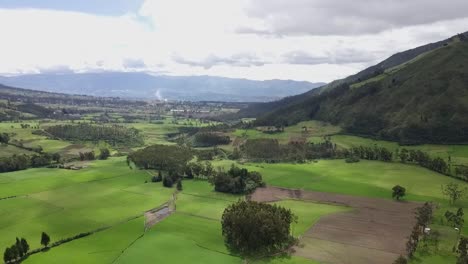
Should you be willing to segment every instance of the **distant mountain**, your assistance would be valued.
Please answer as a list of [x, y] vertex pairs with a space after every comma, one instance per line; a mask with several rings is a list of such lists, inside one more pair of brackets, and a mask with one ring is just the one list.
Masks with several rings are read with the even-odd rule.
[[30, 89], [73, 94], [82, 94], [96, 96], [106, 96], [126, 98], [163, 99], [198, 101], [226, 101], [263, 102], [277, 100], [283, 97], [299, 94], [323, 85], [323, 83], [315, 83], [286, 80], [278, 80], [258, 81], [207, 76], [170, 76], [160, 75], [156, 76], [144, 73], [104, 72], [106, 73], [88, 73], [44, 74], [24, 75], [9, 77], [0, 77], [0, 83], [17, 87]]
[[310, 119], [317, 119], [340, 125], [349, 133], [395, 140], [405, 144], [428, 143], [468, 143], [468, 73], [468, 33], [463, 33], [444, 41], [424, 46], [394, 55], [388, 59], [357, 74], [303, 94], [287, 98], [276, 102], [253, 105], [249, 108], [242, 110], [240, 114], [255, 113], [258, 117], [257, 124], [262, 125], [287, 125]]

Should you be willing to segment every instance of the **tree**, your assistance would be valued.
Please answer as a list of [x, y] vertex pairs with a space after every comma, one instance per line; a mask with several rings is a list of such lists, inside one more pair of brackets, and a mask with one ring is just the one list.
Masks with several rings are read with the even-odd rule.
[[406, 258], [400, 255], [393, 263], [394, 264], [406, 264], [408, 263]]
[[41, 239], [41, 244], [45, 247], [47, 247], [50, 241], [50, 239], [49, 235], [44, 232], [42, 232]]
[[21, 238], [20, 243], [21, 241], [21, 244], [24, 254], [27, 254], [30, 248], [30, 247], [27, 241], [25, 240], [27, 239]]
[[465, 195], [467, 189], [465, 188], [460, 187], [458, 183], [449, 183], [445, 185], [442, 185], [442, 193], [449, 198], [449, 201], [451, 204], [455, 204], [454, 203]]
[[110, 156], [110, 152], [108, 148], [101, 148], [100, 151], [99, 159], [101, 160], [105, 160]]
[[5, 263], [6, 263], [12, 260], [13, 258], [11, 248], [7, 247], [4, 252], [4, 254], [3, 258]]
[[172, 188], [173, 184], [173, 181], [171, 177], [167, 176], [165, 177], [163, 177], [163, 181], [162, 182], [164, 187], [171, 188]]
[[433, 209], [431, 204], [427, 202], [422, 206], [416, 209], [416, 213], [417, 225], [423, 227], [423, 229], [427, 227], [427, 225], [431, 222], [433, 213]]
[[243, 201], [239, 201], [227, 207], [224, 211], [222, 218], [222, 232], [226, 245], [232, 252], [247, 256], [271, 254], [281, 250], [290, 245], [293, 239], [290, 233], [290, 224], [297, 221], [297, 217], [288, 209], [279, 206], [251, 201]]
[[454, 213], [450, 211], [446, 211], [446, 212], [444, 215], [448, 223], [453, 227], [458, 228], [458, 233], [460, 233], [462, 228], [464, 224], [464, 213], [462, 208], [459, 208], [456, 213]]
[[10, 136], [6, 133], [1, 133], [0, 136], [0, 143], [3, 144], [8, 144], [9, 140], [10, 140]]
[[220, 169], [214, 176], [209, 178], [210, 183], [214, 185], [215, 191], [236, 194], [251, 193], [258, 187], [265, 186], [260, 173], [254, 171], [250, 172], [244, 168], [240, 168], [234, 165], [232, 165], [230, 169], [226, 172]]
[[58, 163], [59, 161], [60, 163], [61, 155], [59, 153], [56, 153], [52, 154], [52, 160]]
[[406, 193], [406, 189], [403, 187], [399, 185], [397, 185], [392, 188], [393, 191], [392, 196], [393, 199], [400, 200], [400, 198], [404, 197]]
[[17, 249], [16, 245], [14, 245], [10, 247], [10, 255], [11, 259], [9, 260], [15, 260], [19, 258], [20, 257], [18, 249]]
[[180, 179], [177, 183], [176, 187], [178, 191], [182, 191], [183, 187], [182, 186], [182, 182]]
[[161, 182], [163, 180], [161, 171], [159, 171], [157, 176], [153, 176], [151, 179], [152, 182]]
[[468, 254], [467, 256], [468, 248], [468, 238], [464, 237], [461, 237], [458, 244], [458, 249], [459, 255], [457, 260], [457, 264], [467, 264], [468, 262]]
[[16, 238], [16, 242], [14, 246], [17, 248], [19, 256], [22, 257], [25, 253], [22, 246], [21, 242], [19, 238]]

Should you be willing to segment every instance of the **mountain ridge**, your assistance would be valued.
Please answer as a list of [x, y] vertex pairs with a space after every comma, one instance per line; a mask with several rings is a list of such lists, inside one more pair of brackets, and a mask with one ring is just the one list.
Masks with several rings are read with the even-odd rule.
[[[316, 119], [333, 123], [341, 126], [349, 133], [393, 140], [406, 144], [433, 143], [468, 143], [468, 120], [462, 117], [468, 112], [468, 64], [468, 33], [463, 33], [432, 46], [430, 50], [418, 49], [409, 50], [414, 53], [404, 59], [400, 65], [389, 64], [363, 79], [359, 78], [364, 74], [357, 74], [298, 96], [283, 99], [278, 102], [253, 105], [259, 109], [256, 125], [287, 125], [310, 119]], [[278, 107], [266, 114], [261, 112], [274, 104]], [[243, 114], [251, 109], [242, 110]], [[367, 69], [361, 72], [372, 72]]]
[[0, 83], [11, 86], [29, 89], [74, 94], [82, 94], [96, 96], [116, 97], [138, 99], [163, 99], [197, 101], [226, 101], [261, 102], [270, 101], [295, 94], [299, 94], [323, 85], [323, 83], [313, 83], [304, 81], [282, 80], [255, 81], [246, 79], [240, 79], [210, 76], [184, 76], [152, 75], [145, 73], [107, 72], [101, 73], [71, 73], [49, 74], [35, 74], [6, 77], [0, 77]]

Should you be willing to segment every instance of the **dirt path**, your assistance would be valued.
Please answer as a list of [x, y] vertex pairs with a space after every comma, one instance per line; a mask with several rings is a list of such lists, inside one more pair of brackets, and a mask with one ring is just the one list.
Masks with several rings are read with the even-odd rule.
[[146, 231], [156, 224], [172, 214], [174, 211], [166, 204], [161, 207], [153, 209], [149, 211], [145, 212], [144, 217], [145, 215], [145, 231]]
[[328, 263], [345, 264], [360, 264], [391, 263], [401, 254], [405, 255], [405, 244], [415, 222], [414, 209], [422, 204], [411, 202], [396, 202], [391, 200], [360, 197], [345, 195], [279, 188], [274, 187], [258, 188], [252, 196], [252, 200], [266, 202], [277, 201], [285, 199], [298, 199], [352, 207], [352, 211], [333, 214], [322, 217], [314, 226], [305, 233], [300, 242], [300, 246], [296, 247], [295, 255]]

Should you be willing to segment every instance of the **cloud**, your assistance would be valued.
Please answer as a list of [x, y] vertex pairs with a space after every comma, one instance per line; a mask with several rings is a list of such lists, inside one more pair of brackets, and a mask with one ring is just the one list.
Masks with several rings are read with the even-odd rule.
[[220, 57], [212, 54], [200, 60], [196, 60], [186, 59], [178, 55], [175, 55], [172, 57], [175, 62], [192, 66], [197, 67], [202, 67], [206, 69], [209, 69], [215, 66], [224, 65], [228, 65], [232, 66], [241, 67], [262, 66], [267, 63], [255, 56], [250, 54], [235, 54], [231, 56], [227, 57]]
[[137, 59], [127, 58], [123, 60], [123, 67], [126, 69], [145, 69], [147, 66], [142, 59]]
[[259, 20], [258, 26], [241, 26], [236, 31], [240, 33], [276, 35], [280, 36], [289, 35], [351, 35], [374, 34], [388, 30], [411, 26], [435, 23], [439, 21], [450, 20], [467, 17], [468, 1], [464, 0], [447, 0], [442, 2], [438, 0], [356, 0], [352, 1], [344, 0], [296, 0], [292, 1], [276, 0], [251, 0], [246, 8], [247, 15], [252, 19]]
[[42, 74], [59, 74], [72, 73], [74, 72], [69, 66], [65, 65], [55, 65], [57, 66], [47, 67], [49, 68], [38, 67], [38, 72]]
[[[42, 3], [35, 6], [33, 0], [28, 0], [31, 4], [28, 9], [0, 9], [0, 30], [2, 37], [0, 44], [0, 74], [16, 74], [66, 70], [78, 72], [143, 71], [157, 74], [180, 75], [210, 75], [261, 80], [268, 79], [289, 79], [328, 82], [357, 72], [398, 52], [443, 39], [467, 30], [468, 18], [460, 18], [460, 12], [466, 4], [453, 0], [437, 4], [432, 0], [423, 1], [384, 0], [328, 1], [308, 0], [200, 0], [195, 1], [179, 0], [145, 0], [140, 8], [123, 15], [104, 15], [70, 11], [42, 9]], [[428, 6], [424, 13], [420, 5]], [[436, 9], [441, 12], [428, 12]], [[76, 10], [68, 6], [67, 10]]]
[[70, 11], [94, 14], [113, 15], [122, 15], [138, 9], [144, 0], [98, 0], [100, 1], [92, 0], [66, 1], [60, 0], [43, 0], [39, 1], [35, 0], [14, 0], [12, 1], [4, 1], [0, 4], [2, 8], [31, 8], [32, 6], [37, 9], [45, 9], [63, 11]]

